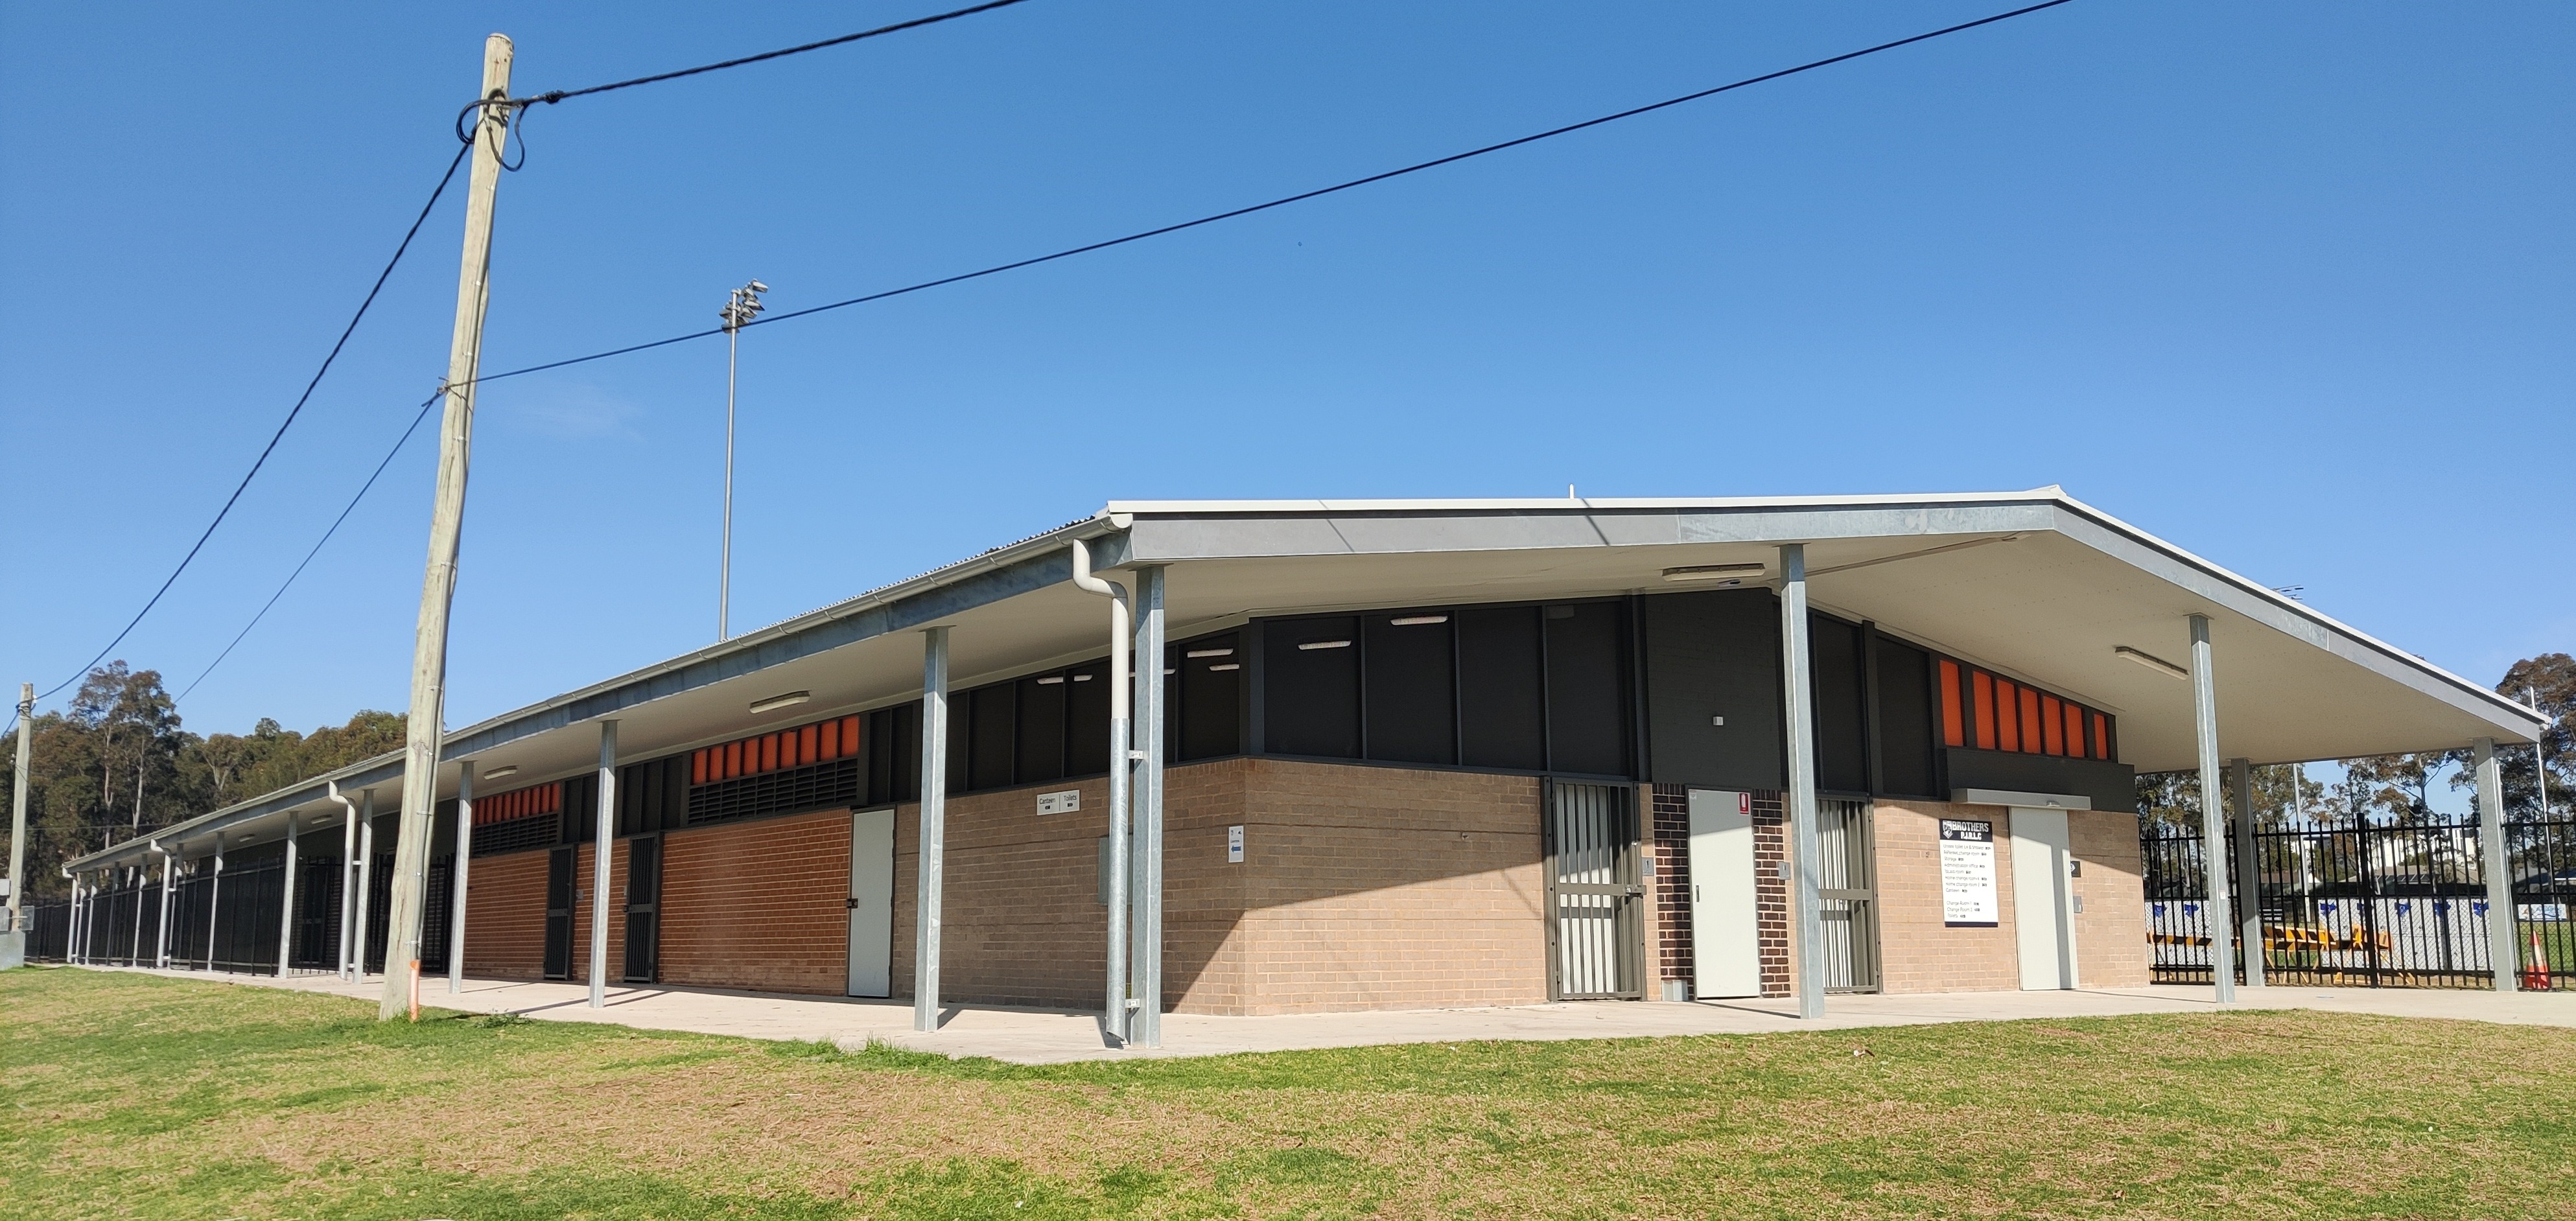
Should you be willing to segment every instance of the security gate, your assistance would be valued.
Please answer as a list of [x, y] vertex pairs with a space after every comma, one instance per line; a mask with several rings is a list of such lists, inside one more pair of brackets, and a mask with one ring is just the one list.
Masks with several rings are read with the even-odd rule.
[[1818, 801], [1819, 887], [1825, 979], [1827, 992], [1874, 992], [1880, 989], [1879, 933], [1876, 907], [1872, 806], [1868, 801], [1824, 800]]
[[1638, 874], [1638, 827], [1634, 789], [1630, 786], [1548, 781], [1543, 818], [1547, 879], [1549, 983], [1550, 999], [1634, 999], [1642, 996], [1643, 958], [1642, 886]]
[[573, 925], [576, 888], [577, 849], [570, 847], [550, 849], [547, 877], [543, 974], [546, 979], [570, 979], [572, 971]]

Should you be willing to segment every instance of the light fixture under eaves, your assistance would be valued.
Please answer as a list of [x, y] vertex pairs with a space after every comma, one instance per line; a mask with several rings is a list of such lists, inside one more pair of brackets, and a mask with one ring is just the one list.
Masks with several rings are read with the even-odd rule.
[[1186, 654], [1187, 657], [1192, 659], [1231, 656], [1235, 650], [1231, 648], [1212, 648], [1206, 649], [1189, 650]]
[[1392, 626], [1411, 626], [1443, 624], [1449, 622], [1449, 616], [1444, 614], [1397, 617], [1389, 621]]
[[799, 690], [755, 700], [748, 705], [749, 712], [756, 714], [809, 702], [811, 696], [809, 691]]
[[500, 767], [489, 769], [481, 773], [481, 779], [500, 779], [516, 774], [519, 770], [518, 765], [505, 765]]
[[2190, 680], [2190, 671], [2186, 668], [2129, 646], [2115, 646], [2115, 654], [2150, 669], [2177, 679]]
[[1305, 651], [1345, 648], [1351, 645], [1352, 641], [1346, 639], [1303, 642], [1297, 645], [1298, 650]]
[[1737, 563], [1673, 567], [1662, 570], [1662, 578], [1669, 582], [1701, 582], [1730, 581], [1739, 582], [1764, 575], [1767, 566], [1760, 562]]
[[1222, 672], [1239, 671], [1241, 667], [1240, 663], [1213, 664], [1208, 668], [1212, 672]]

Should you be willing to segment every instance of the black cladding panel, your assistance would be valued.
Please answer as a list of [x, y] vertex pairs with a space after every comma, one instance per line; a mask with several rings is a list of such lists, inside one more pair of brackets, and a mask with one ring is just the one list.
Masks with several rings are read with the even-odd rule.
[[875, 805], [917, 801], [920, 793], [921, 703], [915, 702], [869, 713], [865, 737], [868, 770], [867, 801]]
[[1172, 667], [1178, 671], [1175, 706], [1166, 712], [1177, 719], [1176, 758], [1184, 761], [1233, 755], [1243, 751], [1241, 721], [1243, 653], [1238, 636], [1230, 633], [1174, 645]]
[[1544, 673], [1539, 606], [1464, 609], [1455, 615], [1458, 650], [1458, 682], [1462, 761], [1466, 766], [1535, 771], [1546, 768]]
[[1013, 684], [998, 684], [967, 692], [969, 740], [965, 745], [968, 764], [965, 789], [976, 790], [1006, 787], [1013, 783], [1016, 763], [1014, 750], [1016, 698]]
[[1111, 693], [1106, 661], [1071, 668], [1066, 674], [1065, 693], [1067, 734], [1065, 776], [1103, 775], [1109, 770]]
[[1015, 740], [1016, 782], [1022, 784], [1056, 780], [1065, 776], [1066, 698], [1067, 683], [1063, 674], [1050, 674], [1018, 680]]
[[1778, 600], [1770, 590], [1757, 588], [1656, 594], [1642, 598], [1651, 780], [1656, 783], [1716, 788], [1781, 790], [1785, 785]]
[[1550, 770], [1562, 773], [1625, 775], [1630, 771], [1627, 730], [1628, 670], [1623, 642], [1623, 607], [1620, 603], [1596, 602], [1545, 606], [1542, 619], [1545, 633]]
[[1936, 733], [1932, 699], [1931, 657], [1924, 651], [1882, 635], [1876, 639], [1881, 776], [1878, 791], [1892, 795], [1939, 797], [1935, 760]]
[[1366, 695], [1366, 754], [1371, 760], [1448, 765], [1456, 761], [1455, 667], [1449, 615], [1434, 612], [1372, 613], [1362, 617]]
[[1862, 632], [1858, 626], [1821, 614], [1810, 613], [1810, 651], [1816, 745], [1817, 786], [1823, 791], [1864, 793], [1870, 790], [1866, 753]]
[[1361, 754], [1358, 625], [1355, 616], [1275, 621], [1265, 626], [1265, 750], [1277, 754], [1357, 759]]

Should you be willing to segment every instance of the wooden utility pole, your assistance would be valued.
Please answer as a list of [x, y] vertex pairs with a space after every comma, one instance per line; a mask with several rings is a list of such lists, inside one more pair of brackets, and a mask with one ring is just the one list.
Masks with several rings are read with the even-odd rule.
[[487, 301], [491, 228], [509, 110], [496, 102], [508, 98], [513, 44], [497, 32], [487, 37], [480, 96], [486, 103], [476, 120], [457, 305], [445, 395], [433, 514], [412, 669], [402, 801], [393, 877], [380, 1021], [412, 1011], [418, 976], [428, 856], [443, 723], [443, 693], [449, 623], [466, 489], [475, 387]]

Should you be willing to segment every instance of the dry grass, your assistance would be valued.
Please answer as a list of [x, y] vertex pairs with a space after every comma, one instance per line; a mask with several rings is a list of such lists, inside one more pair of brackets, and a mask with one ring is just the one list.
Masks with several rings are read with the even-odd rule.
[[16, 1216], [691, 1217], [1491, 1217], [2276, 1216], [2576, 1216], [2576, 1037], [2565, 1031], [2295, 1012], [1916, 1027], [1878, 1031], [1576, 1043], [1455, 1044], [1041, 1068], [555, 1023], [500, 1023], [457, 1015], [380, 1027], [357, 1002], [219, 984], [57, 970], [0, 975], [0, 1065], [14, 1088], [0, 1115], [0, 1193]]

